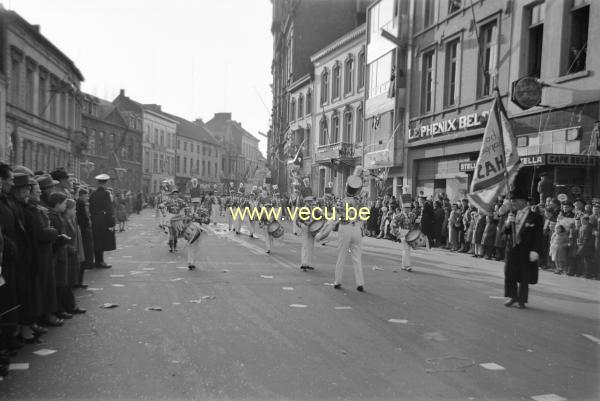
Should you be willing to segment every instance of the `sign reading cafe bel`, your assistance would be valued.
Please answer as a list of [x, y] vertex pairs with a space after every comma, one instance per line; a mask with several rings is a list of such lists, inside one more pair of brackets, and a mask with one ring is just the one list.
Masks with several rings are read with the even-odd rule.
[[419, 126], [415, 128], [409, 129], [409, 141], [419, 140], [453, 133], [458, 131], [485, 126], [489, 112], [490, 111], [484, 111], [480, 113], [474, 113], [444, 120], [425, 125]]

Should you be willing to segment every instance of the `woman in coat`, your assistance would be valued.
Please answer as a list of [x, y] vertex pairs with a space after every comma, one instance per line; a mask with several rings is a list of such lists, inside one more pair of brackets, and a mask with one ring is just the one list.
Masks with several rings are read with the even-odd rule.
[[76, 202], [72, 199], [67, 199], [65, 214], [65, 224], [66, 235], [70, 238], [65, 246], [67, 255], [67, 282], [64, 291], [64, 306], [67, 312], [71, 314], [83, 313], [87, 312], [83, 309], [79, 308], [76, 304], [75, 298], [73, 294], [73, 288], [79, 286], [80, 280], [80, 264], [84, 259], [83, 252], [81, 252], [82, 246], [81, 234], [78, 228], [75, 217], [76, 211]]
[[430, 244], [434, 243], [435, 236], [434, 229], [434, 224], [435, 216], [433, 206], [431, 202], [427, 201], [424, 205], [422, 210], [421, 219], [421, 229], [423, 233], [428, 237]]

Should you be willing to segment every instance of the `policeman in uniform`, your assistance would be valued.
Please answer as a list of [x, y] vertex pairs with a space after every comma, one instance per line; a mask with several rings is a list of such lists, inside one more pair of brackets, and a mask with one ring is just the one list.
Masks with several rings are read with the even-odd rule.
[[[342, 276], [346, 258], [350, 252], [355, 274], [355, 279], [358, 291], [364, 292], [364, 279], [362, 267], [362, 223], [358, 218], [358, 211], [361, 206], [358, 197], [362, 188], [362, 177], [357, 175], [353, 175], [348, 178], [346, 188], [346, 197], [342, 200], [340, 209], [338, 209], [337, 217], [340, 218], [338, 246], [338, 255], [335, 272], [334, 288], [337, 289], [341, 288]], [[346, 216], [346, 206], [355, 208], [357, 212], [356, 216]]]
[[96, 177], [98, 188], [90, 195], [89, 204], [94, 242], [94, 246], [95, 264], [96, 268], [111, 268], [112, 266], [104, 262], [103, 255], [104, 251], [111, 251], [116, 249], [116, 241], [114, 229], [116, 223], [113, 214], [113, 207], [109, 193], [105, 188], [110, 176], [106, 174], [101, 174]]

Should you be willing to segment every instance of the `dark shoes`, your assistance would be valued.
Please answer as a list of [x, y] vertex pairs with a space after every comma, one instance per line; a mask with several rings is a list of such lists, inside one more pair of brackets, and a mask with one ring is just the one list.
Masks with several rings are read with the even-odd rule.
[[503, 304], [507, 307], [510, 307], [517, 302], [516, 301], [515, 299], [511, 299], [507, 301]]
[[87, 312], [85, 309], [78, 307], [76, 307], [76, 308], [68, 312], [73, 315], [76, 314], [83, 314]]
[[526, 309], [526, 307], [524, 303], [519, 303], [518, 306], [519, 309]]
[[364, 289], [362, 285], [357, 287], [357, 291], [362, 292], [364, 292]]
[[197, 267], [194, 265], [189, 265], [188, 268], [189, 270], [193, 270]]
[[266, 253], [269, 254], [272, 252], [269, 250], [267, 250]]
[[340, 289], [341, 288], [341, 284], [334, 284], [334, 289]]
[[40, 335], [45, 334], [49, 331], [45, 328], [37, 324], [33, 324], [29, 327], [31, 327], [32, 331]]
[[72, 319], [73, 317], [73, 315], [67, 312], [58, 312], [60, 313], [56, 313], [56, 316], [61, 319]]
[[250, 239], [251, 238], [254, 238], [254, 235], [253, 234], [249, 234]]
[[103, 268], [105, 269], [110, 268], [113, 266], [108, 264], [107, 264], [104, 262], [103, 262], [99, 264], [96, 264], [96, 268]]
[[50, 316], [41, 323], [45, 326], [55, 327], [59, 327], [64, 325], [64, 321], [62, 319], [58, 318], [55, 316]]
[[314, 270], [314, 267], [308, 266], [301, 266], [300, 268], [304, 271], [310, 270]]

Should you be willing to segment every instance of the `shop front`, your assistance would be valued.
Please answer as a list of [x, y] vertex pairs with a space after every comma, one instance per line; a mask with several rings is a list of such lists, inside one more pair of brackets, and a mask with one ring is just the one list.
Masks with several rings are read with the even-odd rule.
[[[530, 184], [526, 191], [535, 203], [539, 202], [537, 187], [541, 175], [547, 175], [552, 182], [554, 190], [553, 194], [557, 197], [561, 194], [565, 194], [569, 200], [573, 201], [578, 198], [589, 200], [600, 196], [600, 183], [599, 179], [600, 157], [596, 156], [560, 154], [540, 154], [542, 155], [520, 156], [520, 174], [524, 174]], [[467, 175], [468, 186], [470, 186], [476, 161], [460, 163], [459, 169]]]
[[424, 196], [437, 199], [439, 195], [444, 194], [452, 201], [458, 201], [466, 196], [470, 183], [470, 178], [465, 170], [465, 166], [475, 163], [479, 154], [484, 127], [487, 120], [488, 111], [472, 113], [434, 122], [426, 125], [414, 126], [409, 130], [407, 148], [407, 171], [405, 183], [411, 196]]

